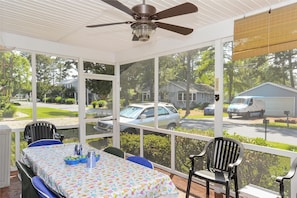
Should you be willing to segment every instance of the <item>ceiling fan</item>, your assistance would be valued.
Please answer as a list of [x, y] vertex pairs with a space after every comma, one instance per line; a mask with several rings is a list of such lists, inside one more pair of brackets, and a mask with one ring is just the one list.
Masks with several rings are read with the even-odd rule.
[[132, 41], [148, 41], [152, 32], [158, 27], [167, 30], [175, 32], [183, 35], [187, 35], [193, 32], [193, 29], [185, 27], [159, 22], [154, 22], [155, 20], [157, 21], [161, 19], [182, 15], [197, 12], [198, 8], [194, 4], [190, 3], [184, 3], [156, 13], [156, 9], [153, 5], [145, 4], [145, 0], [143, 0], [143, 4], [136, 5], [131, 9], [116, 0], [101, 0], [104, 2], [124, 12], [133, 17], [134, 21], [130, 21], [110, 23], [105, 24], [89, 25], [85, 27], [92, 28], [106, 26], [122, 24], [131, 24], [132, 32], [133, 36]]

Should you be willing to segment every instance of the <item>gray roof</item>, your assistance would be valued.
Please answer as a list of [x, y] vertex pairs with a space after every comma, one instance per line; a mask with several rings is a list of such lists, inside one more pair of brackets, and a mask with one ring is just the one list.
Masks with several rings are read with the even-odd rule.
[[[214, 92], [214, 88], [208, 85], [200, 83], [195, 83], [197, 84], [190, 84], [190, 92], [193, 93], [212, 93]], [[171, 81], [168, 83], [170, 83], [184, 90], [185, 92], [186, 90], [187, 83], [186, 82], [178, 81]]]
[[283, 85], [276, 84], [271, 82], [268, 82], [264, 83], [252, 88], [238, 94], [239, 95], [245, 94], [245, 93], [255, 89], [258, 88], [268, 85], [276, 87], [287, 90], [293, 92], [297, 93], [297, 89]]

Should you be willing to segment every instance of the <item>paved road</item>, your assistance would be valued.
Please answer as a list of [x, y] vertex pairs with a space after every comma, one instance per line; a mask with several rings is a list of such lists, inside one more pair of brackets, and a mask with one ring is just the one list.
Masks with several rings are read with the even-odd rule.
[[[264, 121], [261, 119], [249, 119], [249, 120], [237, 118], [232, 119], [224, 118], [223, 123], [223, 130], [227, 130], [229, 134], [234, 134], [234, 133], [238, 134], [242, 136], [251, 137], [257, 137], [265, 139], [265, 136], [268, 141], [282, 142], [289, 144], [296, 145], [297, 139], [297, 130], [295, 129], [280, 128], [268, 126], [265, 134], [265, 128], [262, 126], [258, 127], [252, 124], [258, 123], [262, 123]], [[189, 119], [183, 119], [182, 127], [188, 128], [192, 128], [209, 129], [209, 128], [214, 129], [214, 125], [213, 118], [207, 119], [197, 119], [193, 120]], [[58, 126], [70, 125], [74, 125], [78, 123], [78, 118], [60, 118], [56, 119], [47, 119], [54, 123]], [[71, 111], [78, 111], [78, 105], [62, 105], [38, 103], [37, 106], [44, 106], [56, 108], [63, 109]], [[13, 128], [23, 128], [28, 121], [27, 120], [15, 121], [7, 120], [5, 121], [1, 121], [1, 124], [7, 125]], [[21, 103], [25, 106], [30, 106], [32, 103]], [[94, 109], [89, 109], [86, 111], [94, 111]]]
[[[265, 128], [264, 126], [260, 126], [258, 127], [249, 123], [248, 125], [248, 121], [232, 119], [232, 120], [228, 119], [224, 119], [223, 126], [223, 130], [226, 130], [229, 134], [233, 134], [235, 133], [239, 135], [252, 138], [257, 137], [265, 139], [269, 141], [280, 142], [289, 144], [296, 145], [297, 139], [297, 131], [296, 129], [292, 129], [275, 127], [271, 127], [267, 126], [266, 132], [265, 133]], [[214, 123], [213, 119], [200, 119], [198, 120], [184, 119], [181, 126], [187, 128], [214, 129]]]

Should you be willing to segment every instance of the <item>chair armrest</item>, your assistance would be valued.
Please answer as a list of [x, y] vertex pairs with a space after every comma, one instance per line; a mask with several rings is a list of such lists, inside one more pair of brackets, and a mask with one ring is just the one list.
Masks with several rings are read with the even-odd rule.
[[240, 165], [243, 159], [242, 157], [239, 157], [235, 162], [228, 165], [228, 167], [232, 169], [236, 166]]
[[234, 173], [236, 173], [237, 165], [238, 167], [241, 163], [243, 159], [242, 155], [241, 157], [240, 155], [237, 160], [235, 162], [228, 165], [228, 178], [231, 178]]
[[54, 139], [59, 139], [62, 143], [64, 139], [64, 135], [63, 134], [55, 133], [54, 135]]
[[25, 136], [24, 139], [26, 141], [28, 145], [32, 142], [32, 138], [29, 136]]
[[206, 153], [206, 146], [204, 149], [200, 154], [196, 155], [190, 155], [189, 157], [191, 161], [191, 170], [194, 170], [195, 159], [198, 158], [203, 157]]
[[294, 176], [296, 172], [297, 162], [297, 158], [296, 158], [291, 165], [290, 168], [289, 172], [284, 176], [278, 176], [276, 179], [277, 182], [281, 182], [285, 179], [290, 179]]
[[279, 192], [282, 197], [284, 197], [284, 183], [283, 183], [285, 179], [290, 179], [295, 175], [297, 163], [297, 158], [296, 158], [291, 165], [290, 168], [289, 172], [284, 176], [277, 176], [276, 181], [277, 182], [279, 183]]

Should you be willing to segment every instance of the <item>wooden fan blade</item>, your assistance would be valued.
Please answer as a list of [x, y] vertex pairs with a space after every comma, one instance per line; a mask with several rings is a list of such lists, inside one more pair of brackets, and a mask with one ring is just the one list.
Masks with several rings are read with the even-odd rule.
[[123, 24], [131, 24], [134, 22], [130, 21], [125, 21], [127, 22], [121, 22], [111, 23], [103, 24], [89, 25], [85, 27], [92, 28], [106, 26], [114, 25]]
[[165, 10], [152, 15], [152, 16], [148, 17], [152, 20], [157, 20], [172, 17], [180, 15], [182, 15], [197, 12], [198, 10], [198, 9], [194, 4], [190, 3], [185, 3]]
[[184, 35], [187, 35], [193, 32], [193, 29], [180, 26], [170, 24], [166, 23], [159, 22], [155, 22], [155, 23], [157, 26], [157, 27], [171, 31]]
[[124, 12], [133, 17], [134, 17], [135, 13], [129, 8], [118, 1], [116, 0], [101, 0], [104, 2]]

